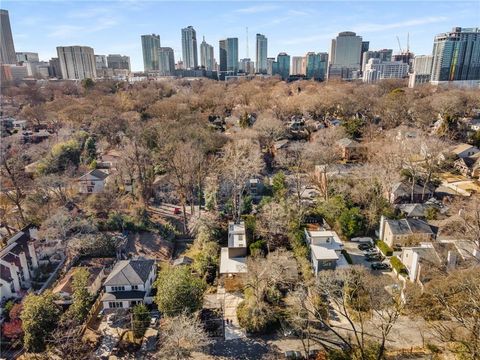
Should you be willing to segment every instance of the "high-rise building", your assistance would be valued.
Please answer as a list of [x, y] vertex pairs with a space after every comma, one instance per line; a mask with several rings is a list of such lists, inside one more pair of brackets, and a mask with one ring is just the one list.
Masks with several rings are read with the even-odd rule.
[[200, 46], [200, 50], [201, 66], [210, 71], [214, 69], [215, 65], [214, 52], [214, 47], [206, 42], [204, 37], [203, 36], [203, 40]]
[[220, 40], [219, 43], [219, 71], [222, 72], [226, 72], [227, 70], [227, 41], [225, 40]]
[[38, 53], [32, 52], [16, 52], [16, 58], [17, 62], [29, 62], [27, 61], [33, 62], [37, 61], [38, 63], [39, 59]]
[[272, 67], [272, 74], [275, 75], [280, 75], [282, 79], [282, 80], [286, 80], [289, 76], [290, 72], [290, 57], [287, 53], [283, 52], [282, 52], [277, 55], [277, 60], [273, 63]]
[[450, 32], [438, 34], [434, 39], [433, 54], [433, 59], [431, 77], [431, 81], [435, 84], [448, 81], [465, 81], [480, 80], [480, 28], [466, 28], [456, 27]]
[[408, 64], [398, 61], [383, 62], [379, 59], [374, 58], [369, 60], [365, 67], [365, 70], [363, 76], [363, 81], [369, 83], [384, 79], [400, 79], [406, 77], [408, 74], [409, 67]]
[[238, 70], [239, 57], [238, 56], [238, 38], [227, 38], [226, 40], [227, 56], [227, 71], [230, 72], [236, 73]]
[[431, 78], [432, 65], [433, 59], [433, 55], [424, 55], [420, 56], [415, 56], [413, 62], [413, 72], [409, 74], [409, 87], [413, 88], [417, 85], [426, 83], [430, 82]]
[[191, 25], [181, 30], [182, 38], [182, 52], [184, 64], [185, 69], [194, 69], [198, 67], [198, 59], [197, 48], [196, 31]]
[[104, 55], [94, 55], [95, 57], [95, 66], [97, 71], [100, 70], [107, 69], [107, 57]]
[[60, 62], [58, 57], [56, 58], [54, 58], [50, 59], [49, 64], [49, 68], [50, 74], [49, 72], [50, 77], [56, 78], [58, 79], [62, 79], [61, 67]]
[[16, 56], [13, 38], [10, 25], [9, 14], [7, 10], [0, 9], [0, 64], [16, 64], [17, 61]]
[[107, 65], [109, 69], [121, 69], [130, 71], [130, 57], [128, 56], [123, 56], [119, 54], [109, 54], [107, 57]]
[[326, 73], [328, 62], [328, 53], [320, 53], [308, 52], [305, 57], [306, 61], [306, 77], [309, 79], [321, 80], [321, 81], [325, 80]]
[[366, 65], [370, 59], [374, 58], [379, 59], [383, 62], [387, 62], [392, 61], [392, 57], [393, 51], [392, 49], [380, 49], [382, 50], [374, 51], [369, 51], [363, 52], [362, 59], [362, 71], [364, 71]]
[[254, 62], [249, 58], [244, 58], [239, 61], [239, 71], [240, 71], [246, 74], [254, 74], [255, 72]]
[[144, 72], [155, 71], [159, 71], [159, 58], [160, 40], [160, 36], [155, 34], [141, 36], [144, 67]]
[[166, 76], [170, 76], [174, 75], [175, 71], [175, 67], [174, 52], [172, 48], [168, 47], [160, 47], [159, 57], [160, 61], [160, 75]]
[[363, 54], [368, 51], [369, 51], [369, 41], [362, 41], [361, 49], [360, 64], [360, 68], [363, 69], [365, 63], [363, 62], [363, 58], [362, 54]]
[[290, 70], [290, 74], [293, 75], [305, 75], [305, 73], [303, 70], [304, 57], [300, 56], [292, 56], [292, 65]]
[[69, 46], [63, 47], [57, 47], [57, 52], [60, 63], [62, 76], [63, 79], [73, 79], [80, 80], [88, 78], [97, 78], [95, 57], [93, 48], [85, 46]]
[[273, 58], [267, 58], [267, 74], [269, 75], [273, 75], [273, 71], [275, 60], [275, 58], [271, 57]]
[[362, 37], [353, 32], [347, 31], [346, 32], [342, 32], [334, 39], [332, 39], [329, 63], [328, 77], [339, 77], [345, 79], [352, 79], [354, 71], [359, 71], [360, 69], [362, 46]]
[[267, 66], [268, 46], [268, 41], [265, 35], [260, 34], [256, 34], [256, 69], [257, 73], [266, 74], [267, 72]]

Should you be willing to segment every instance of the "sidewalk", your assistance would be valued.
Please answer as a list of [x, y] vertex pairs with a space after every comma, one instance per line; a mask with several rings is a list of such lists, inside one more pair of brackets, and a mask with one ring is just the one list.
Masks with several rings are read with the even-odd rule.
[[246, 338], [246, 334], [244, 330], [240, 327], [236, 313], [237, 313], [237, 308], [240, 302], [243, 301], [243, 297], [238, 294], [226, 293], [224, 287], [218, 287], [217, 294], [218, 299], [223, 303], [224, 312], [225, 330], [225, 340], [230, 340], [242, 338]]

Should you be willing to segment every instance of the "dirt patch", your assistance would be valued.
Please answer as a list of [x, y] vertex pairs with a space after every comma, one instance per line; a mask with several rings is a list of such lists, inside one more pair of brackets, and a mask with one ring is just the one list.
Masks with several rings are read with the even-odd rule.
[[162, 261], [166, 261], [170, 260], [174, 248], [173, 243], [164, 239], [160, 235], [149, 232], [140, 232], [138, 233], [132, 233], [128, 235], [128, 239], [126, 247], [126, 250], [129, 255], [136, 256], [141, 256]]

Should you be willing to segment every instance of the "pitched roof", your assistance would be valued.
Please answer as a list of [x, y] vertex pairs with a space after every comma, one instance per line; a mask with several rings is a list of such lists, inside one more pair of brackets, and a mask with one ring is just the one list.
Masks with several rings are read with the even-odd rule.
[[143, 284], [148, 278], [150, 272], [152, 268], [155, 264], [155, 260], [122, 260], [117, 262], [112, 271], [107, 278], [104, 284], [106, 286], [126, 285], [130, 284], [134, 285]]
[[401, 219], [399, 220], [386, 220], [386, 222], [390, 227], [392, 234], [397, 235], [403, 235], [424, 234], [435, 234], [429, 224], [421, 220], [415, 219]]
[[356, 141], [348, 138], [343, 138], [339, 140], [338, 139], [337, 143], [339, 146], [346, 147], [356, 147], [360, 144]]
[[471, 148], [475, 148], [475, 146], [469, 144], [463, 143], [458, 145], [452, 149], [452, 152], [456, 154], [459, 154]]
[[106, 178], [110, 175], [98, 169], [93, 169], [80, 177], [79, 180], [86, 178], [89, 174], [90, 175], [101, 180], [107, 179]]
[[[393, 193], [397, 196], [410, 196], [411, 192], [411, 185], [403, 182], [399, 182], [395, 184], [394, 184], [392, 188], [392, 193]], [[414, 189], [414, 194], [422, 194], [423, 192], [423, 187], [417, 184], [415, 184]], [[431, 190], [427, 185], [426, 191], [427, 195]]]
[[396, 206], [396, 207], [408, 217], [423, 217], [425, 216], [425, 212], [429, 206], [425, 204], [414, 203], [412, 204], [400, 204]]

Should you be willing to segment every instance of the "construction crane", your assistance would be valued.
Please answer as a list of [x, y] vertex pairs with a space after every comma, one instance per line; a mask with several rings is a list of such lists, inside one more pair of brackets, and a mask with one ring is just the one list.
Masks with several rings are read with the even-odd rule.
[[400, 53], [403, 53], [403, 49], [402, 49], [399, 37], [400, 36], [396, 36], [399, 47]]

